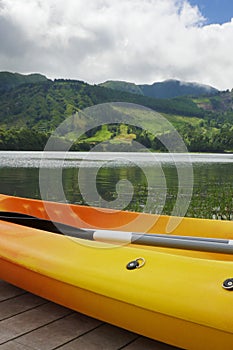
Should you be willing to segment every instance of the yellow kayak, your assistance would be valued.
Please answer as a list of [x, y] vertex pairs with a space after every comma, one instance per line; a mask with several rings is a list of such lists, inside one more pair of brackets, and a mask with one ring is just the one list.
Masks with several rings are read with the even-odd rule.
[[137, 333], [184, 349], [231, 349], [233, 342], [233, 319], [231, 312], [233, 305], [233, 223], [229, 221], [221, 221], [163, 216], [109, 210], [91, 207], [50, 202], [0, 195], [0, 278], [38, 295], [75, 310], [104, 321]]

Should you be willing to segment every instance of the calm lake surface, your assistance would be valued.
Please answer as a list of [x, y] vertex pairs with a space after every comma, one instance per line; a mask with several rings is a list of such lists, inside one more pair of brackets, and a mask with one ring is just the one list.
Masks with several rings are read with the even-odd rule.
[[166, 214], [219, 219], [233, 219], [233, 154], [179, 154], [145, 153], [71, 152], [66, 154], [58, 152], [7, 152], [0, 152], [0, 193], [11, 195], [67, 202], [126, 210], [131, 210]]

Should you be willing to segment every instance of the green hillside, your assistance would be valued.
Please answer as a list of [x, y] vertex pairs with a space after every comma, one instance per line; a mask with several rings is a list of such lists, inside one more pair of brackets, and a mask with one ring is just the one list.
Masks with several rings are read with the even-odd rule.
[[178, 97], [183, 96], [194, 96], [198, 97], [204, 95], [216, 95], [218, 92], [218, 90], [212, 87], [207, 85], [188, 82], [183, 82], [178, 80], [170, 79], [171, 80], [166, 80], [162, 82], [156, 82], [150, 85], [149, 84], [135, 85], [137, 84], [121, 81], [107, 81], [99, 85], [102, 86], [116, 90], [138, 94], [149, 97], [156, 98], [165, 99]]
[[204, 95], [210, 95], [217, 94], [218, 90], [210, 86], [205, 85], [201, 84], [187, 82], [183, 82], [176, 80], [170, 79], [172, 80], [168, 80], [161, 82], [157, 82], [151, 85], [143, 84], [145, 85], [138, 85], [143, 93], [143, 95], [156, 98], [172, 98], [182, 96], [196, 96], [196, 97]]
[[140, 87], [137, 85], [133, 83], [121, 81], [114, 81], [110, 80], [103, 83], [99, 84], [99, 86], [109, 88], [115, 90], [121, 91], [138, 94], [140, 95], [144, 95], [144, 94]]
[[34, 84], [25, 84], [17, 87], [0, 95], [0, 125], [6, 128], [17, 127], [35, 127], [46, 131], [50, 131], [57, 127], [64, 119], [79, 110], [94, 105], [107, 102], [129, 102], [145, 106], [157, 111], [165, 113], [199, 117], [209, 114], [197, 106], [197, 104], [190, 99], [181, 99], [161, 100], [114, 90], [105, 88], [98, 86], [92, 86], [80, 81], [64, 80], [55, 80], [54, 82], [50, 81]]
[[0, 72], [0, 93], [4, 92], [23, 84], [27, 84], [47, 81], [47, 79], [44, 75], [33, 73], [35, 74], [23, 75], [18, 73], [4, 72]]
[[[58, 125], [68, 117], [88, 107], [108, 102], [127, 102], [144, 106], [159, 112], [171, 122], [183, 138], [189, 150], [194, 151], [224, 152], [233, 150], [233, 131], [232, 92], [219, 93], [215, 95], [198, 98], [190, 97], [182, 97], [171, 99], [157, 99], [136, 94], [112, 89], [96, 85], [90, 85], [81, 81], [57, 79], [53, 81], [45, 79], [45, 81], [24, 83], [5, 91], [0, 94], [0, 150], [43, 150], [47, 140]], [[136, 115], [134, 110], [128, 121], [140, 121], [141, 128], [128, 124], [126, 119], [121, 119], [121, 111], [118, 111], [119, 117], [119, 122], [98, 127], [88, 131], [80, 140], [76, 140], [76, 133], [74, 127], [66, 131], [62, 136], [63, 142], [67, 139], [74, 140], [73, 150], [87, 150], [98, 144], [104, 149], [113, 150], [116, 145], [123, 150], [130, 150], [133, 140], [148, 148], [158, 151], [165, 151], [164, 145], [154, 136], [164, 134], [169, 138], [169, 130], [154, 130], [155, 123], [152, 117], [148, 118], [139, 110]], [[85, 127], [92, 124], [92, 120], [82, 116], [76, 120], [77, 128]], [[153, 135], [145, 131], [145, 129], [154, 129]], [[104, 123], [104, 119], [100, 116], [99, 122]], [[0, 87], [2, 83], [0, 74]]]

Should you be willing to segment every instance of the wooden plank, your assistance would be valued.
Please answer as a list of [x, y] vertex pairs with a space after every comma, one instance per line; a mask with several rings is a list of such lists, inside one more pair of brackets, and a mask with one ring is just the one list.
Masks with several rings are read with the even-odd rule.
[[7, 299], [1, 302], [0, 303], [0, 319], [1, 321], [16, 315], [44, 304], [49, 302], [37, 296], [29, 293], [24, 293]]
[[139, 338], [124, 347], [120, 348], [123, 350], [165, 350], [179, 350], [179, 348], [168, 345], [160, 342], [156, 341], [143, 337], [139, 337]]
[[177, 348], [152, 340], [146, 338], [114, 326], [110, 325], [68, 309], [26, 292], [5, 282], [0, 280], [0, 350], [53, 350], [57, 349], [66, 350], [101, 350], [99, 349], [118, 350], [122, 349], [129, 350], [172, 350]]
[[94, 319], [78, 313], [73, 313], [73, 314], [62, 318], [44, 326], [32, 331], [29, 333], [18, 338], [17, 337], [17, 342], [26, 346], [39, 350], [41, 349], [46, 350], [51, 350], [69, 342], [83, 334], [95, 329], [102, 324], [100, 321]]
[[9, 299], [18, 295], [19, 295], [27, 293], [23, 290], [5, 282], [5, 281], [0, 280], [0, 302], [4, 300]]
[[0, 349], [3, 350], [33, 350], [33, 348], [31, 347], [26, 346], [21, 344], [16, 341], [11, 341], [9, 342], [4, 344], [0, 346]]
[[0, 321], [0, 344], [10, 340], [18, 337], [33, 330], [43, 326], [58, 319], [68, 315], [72, 313], [72, 311], [58, 305], [51, 303], [46, 303], [46, 304], [20, 314], [2, 321]]
[[63, 346], [59, 347], [59, 350], [99, 350], [101, 349], [116, 350], [121, 348], [133, 340], [138, 338], [138, 335], [114, 326], [108, 324], [104, 324], [92, 331], [85, 334]]

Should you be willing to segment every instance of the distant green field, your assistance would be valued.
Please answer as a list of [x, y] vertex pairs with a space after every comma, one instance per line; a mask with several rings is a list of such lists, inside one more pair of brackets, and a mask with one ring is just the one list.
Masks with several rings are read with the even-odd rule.
[[109, 140], [112, 137], [113, 133], [109, 131], [107, 125], [102, 125], [101, 130], [98, 130], [95, 134], [94, 136], [90, 137], [85, 139], [85, 142], [90, 142], [88, 143], [95, 142], [101, 142]]

